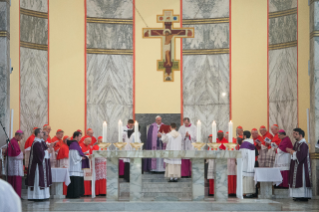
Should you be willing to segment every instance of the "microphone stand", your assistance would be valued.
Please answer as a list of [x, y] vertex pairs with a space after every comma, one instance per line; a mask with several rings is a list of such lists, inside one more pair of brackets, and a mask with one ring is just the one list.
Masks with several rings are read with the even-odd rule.
[[[6, 175], [6, 179], [8, 182], [8, 172], [9, 160], [8, 151], [10, 140], [5, 130], [5, 128], [0, 120], [0, 124], [5, 134], [6, 138], [7, 148], [7, 152], [6, 157], [7, 155], [6, 162], [7, 160]], [[14, 151], [14, 148], [11, 143], [12, 150], [13, 149]]]

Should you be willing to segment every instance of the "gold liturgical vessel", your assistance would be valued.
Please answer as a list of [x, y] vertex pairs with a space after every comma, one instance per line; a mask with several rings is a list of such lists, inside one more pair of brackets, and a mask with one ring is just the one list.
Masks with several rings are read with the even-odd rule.
[[142, 146], [143, 148], [144, 143], [141, 143], [137, 142], [135, 143], [130, 143], [130, 145], [134, 148], [136, 149], [134, 150], [139, 150]]
[[194, 147], [195, 148], [199, 151], [203, 148], [201, 147], [204, 147], [206, 144], [207, 143], [199, 142], [193, 142], [192, 144]]
[[112, 144], [119, 149], [120, 150], [121, 150], [128, 144], [125, 142], [117, 142]]
[[209, 149], [214, 150], [218, 149], [221, 144], [219, 143], [207, 143], [207, 145], [211, 148]]
[[104, 142], [98, 144], [98, 146], [102, 149], [100, 150], [105, 150], [112, 144], [110, 143], [102, 143]]

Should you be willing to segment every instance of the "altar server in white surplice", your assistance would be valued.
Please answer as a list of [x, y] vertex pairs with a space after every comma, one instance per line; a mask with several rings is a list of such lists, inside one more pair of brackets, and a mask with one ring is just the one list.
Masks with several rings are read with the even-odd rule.
[[[182, 138], [182, 150], [193, 150], [194, 148], [192, 144], [194, 142], [196, 142], [197, 133], [196, 128], [196, 126], [190, 123], [190, 119], [186, 117], [183, 119], [183, 123], [185, 123], [180, 127], [178, 132], [181, 134]], [[191, 177], [191, 163], [190, 159], [182, 159], [181, 169], [182, 167], [181, 176], [184, 177]]]
[[[173, 123], [170, 125], [171, 131], [171, 132], [162, 135], [162, 142], [167, 143], [166, 150], [175, 150], [180, 151], [181, 149], [182, 141], [182, 137], [180, 133], [176, 131], [176, 125], [177, 124]], [[170, 179], [169, 182], [176, 182], [179, 180], [177, 179], [181, 177], [181, 159], [163, 159], [166, 164], [165, 173], [165, 177]]]
[[[132, 137], [132, 135], [134, 132], [134, 120], [130, 119], [129, 118], [127, 125], [123, 127], [123, 142], [125, 142], [127, 143], [125, 147], [124, 146], [124, 150], [129, 151], [133, 150], [132, 149], [132, 146], [130, 145]], [[124, 163], [124, 168], [122, 164], [121, 163], [120, 168], [124, 169], [124, 180], [125, 178], [126, 182], [130, 182], [130, 159], [128, 158], [120, 158], [122, 159]]]
[[251, 137], [251, 133], [248, 131], [244, 131], [244, 139], [240, 147], [240, 151], [242, 152], [242, 164], [243, 184], [243, 194], [244, 192], [246, 198], [251, 198], [255, 192], [254, 174], [255, 156], [255, 148], [253, 139], [249, 138]]

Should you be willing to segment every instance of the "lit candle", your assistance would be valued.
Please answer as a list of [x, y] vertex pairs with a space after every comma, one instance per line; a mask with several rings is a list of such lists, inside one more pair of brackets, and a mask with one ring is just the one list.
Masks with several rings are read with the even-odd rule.
[[105, 143], [107, 142], [107, 124], [105, 120], [103, 123], [103, 131], [102, 138], [102, 142]]
[[139, 134], [138, 131], [138, 123], [139, 122], [135, 121], [134, 128], [134, 133], [135, 137], [134, 138], [134, 142], [138, 143], [139, 142], [138, 135]]
[[213, 134], [212, 139], [212, 143], [216, 143], [217, 133], [216, 123], [217, 122], [213, 121], [212, 126], [212, 136]]
[[231, 120], [230, 119], [229, 126], [228, 133], [229, 131], [228, 137], [229, 143], [232, 143], [233, 135], [233, 124]]
[[198, 120], [197, 125], [197, 142], [201, 142], [201, 124], [200, 120]]
[[118, 142], [123, 142], [122, 136], [123, 137], [122, 135], [123, 133], [122, 127], [122, 123], [121, 120], [119, 120], [118, 125]]

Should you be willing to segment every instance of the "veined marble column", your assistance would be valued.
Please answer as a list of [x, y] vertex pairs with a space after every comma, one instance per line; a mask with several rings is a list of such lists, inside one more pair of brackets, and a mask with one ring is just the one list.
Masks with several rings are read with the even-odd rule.
[[215, 159], [215, 164], [214, 162], [215, 167], [214, 174], [214, 182], [215, 180], [214, 187], [215, 191], [214, 192], [214, 196], [215, 200], [227, 200], [228, 198], [228, 184], [227, 165], [227, 159]]
[[142, 159], [140, 158], [131, 158], [130, 161], [130, 200], [133, 201], [137, 201], [141, 200], [142, 182], [142, 176], [141, 172], [142, 168]]
[[112, 200], [118, 200], [119, 192], [119, 184], [118, 179], [119, 175], [118, 164], [118, 158], [114, 158], [107, 158], [107, 199]]
[[[4, 0], [0, 0], [0, 120], [6, 129], [6, 132], [9, 137], [10, 114], [10, 56], [10, 8], [9, 1]], [[1, 128], [0, 130], [0, 146], [4, 145], [6, 139], [5, 134]]]
[[204, 160], [202, 159], [192, 159], [192, 177], [193, 195], [193, 200], [196, 201], [200, 201], [204, 199], [205, 195], [204, 173]]
[[318, 147], [316, 150], [315, 145], [319, 139], [319, 0], [311, 0], [310, 3], [310, 143], [311, 161], [312, 175], [313, 191], [313, 195], [319, 195], [319, 163], [318, 159], [314, 159], [316, 154], [318, 158], [319, 151]]

